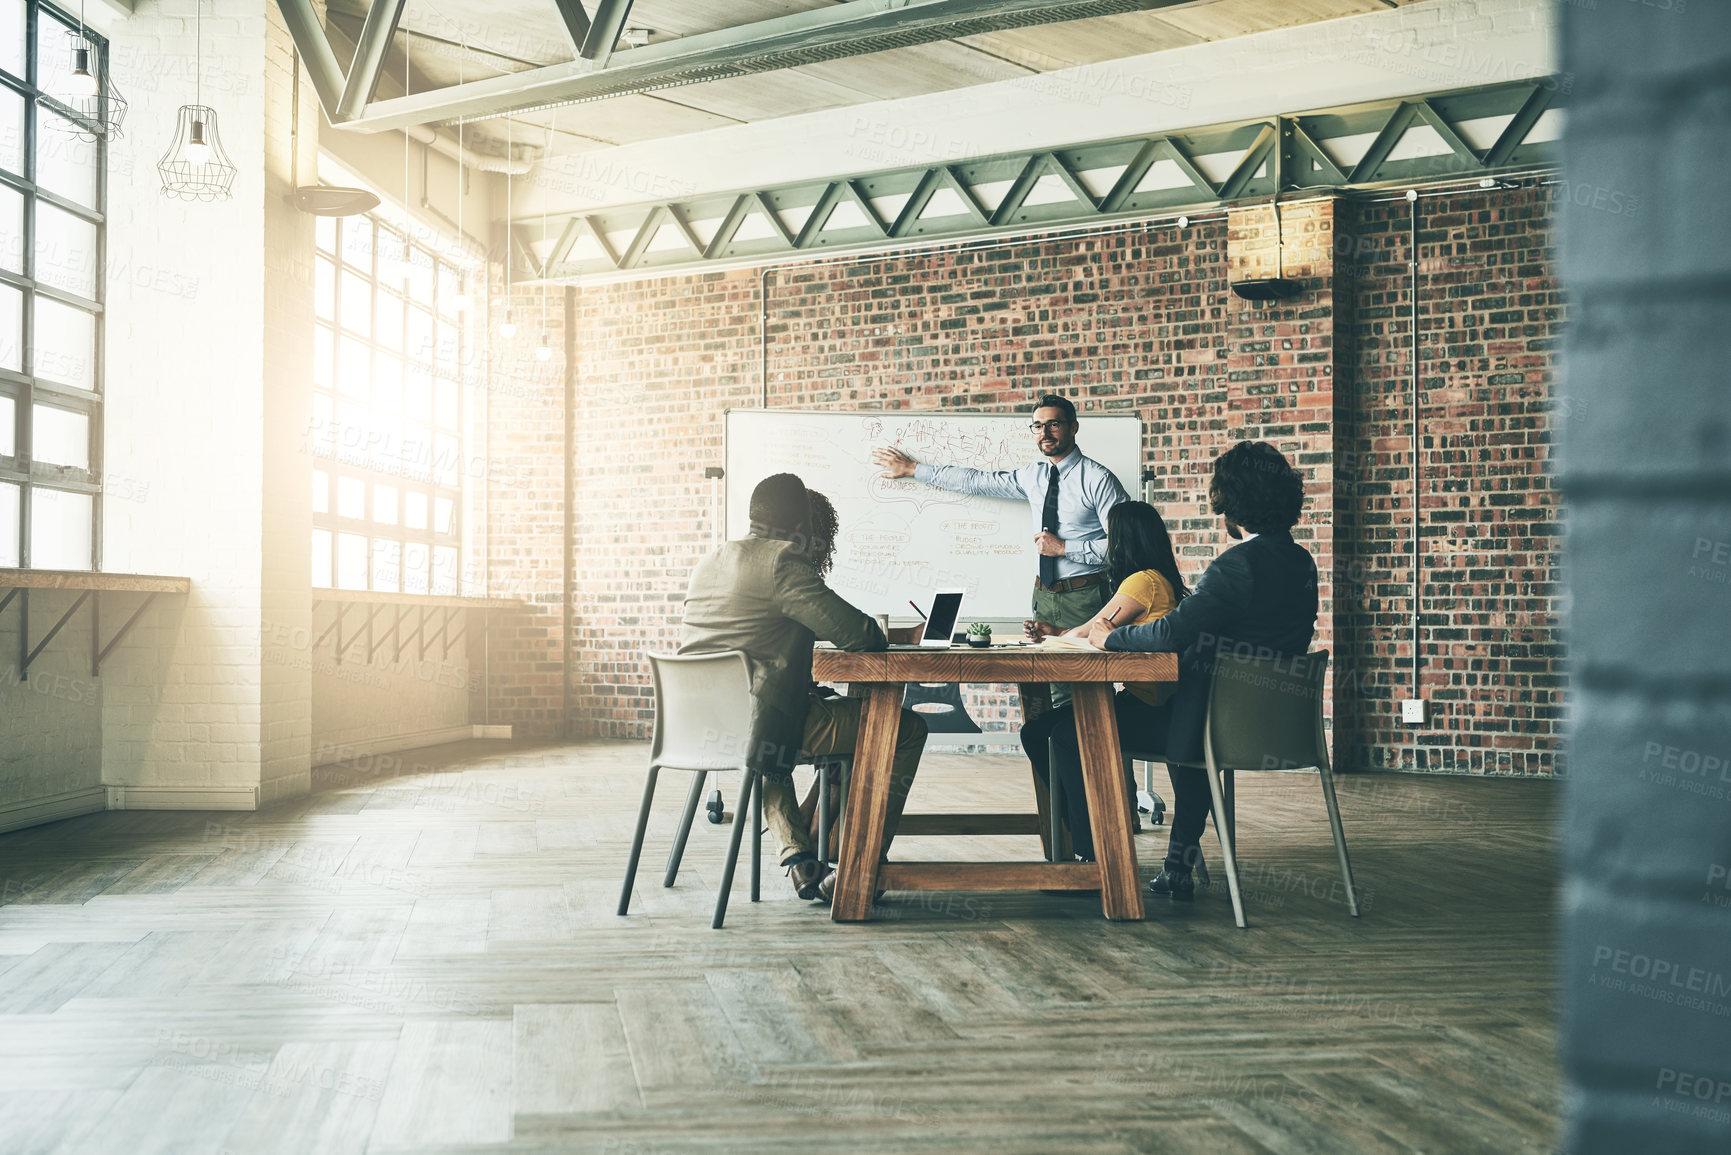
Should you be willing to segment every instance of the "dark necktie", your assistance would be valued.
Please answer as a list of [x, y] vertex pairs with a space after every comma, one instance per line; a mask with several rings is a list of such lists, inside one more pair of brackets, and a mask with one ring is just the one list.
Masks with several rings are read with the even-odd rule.
[[[1050, 469], [1050, 477], [1045, 499], [1042, 517], [1042, 528], [1056, 536], [1058, 525], [1059, 481], [1059, 470], [1054, 464]], [[1041, 554], [1039, 558], [1039, 577], [1042, 585], [1049, 587], [1057, 583], [1058, 557]]]

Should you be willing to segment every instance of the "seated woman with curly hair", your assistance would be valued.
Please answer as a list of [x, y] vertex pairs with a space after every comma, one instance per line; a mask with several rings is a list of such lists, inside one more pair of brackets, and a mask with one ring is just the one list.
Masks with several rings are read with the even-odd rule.
[[1318, 608], [1317, 570], [1311, 553], [1292, 539], [1291, 529], [1300, 517], [1304, 500], [1302, 478], [1276, 447], [1264, 442], [1238, 442], [1215, 460], [1209, 488], [1211, 510], [1222, 516], [1227, 535], [1240, 543], [1220, 554], [1202, 575], [1193, 592], [1164, 617], [1140, 624], [1094, 623], [1088, 636], [1095, 645], [1112, 651], [1169, 652], [1180, 654], [1178, 686], [1168, 705], [1143, 717], [1135, 728], [1124, 727], [1125, 744], [1166, 753], [1175, 797], [1164, 870], [1149, 884], [1151, 893], [1182, 901], [1193, 897], [1192, 869], [1211, 802], [1203, 761], [1202, 740], [1216, 654], [1244, 651], [1286, 655], [1305, 654], [1312, 640]]

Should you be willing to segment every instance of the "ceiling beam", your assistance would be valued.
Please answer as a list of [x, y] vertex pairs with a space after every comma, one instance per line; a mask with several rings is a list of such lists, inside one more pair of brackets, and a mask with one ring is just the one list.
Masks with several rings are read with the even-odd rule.
[[[341, 128], [365, 132], [388, 131], [410, 125], [473, 120], [776, 70], [993, 31], [1179, 5], [1193, 0], [852, 0], [846, 3], [631, 49], [603, 68], [599, 60], [580, 59], [370, 104], [360, 115], [336, 123]], [[630, 5], [603, 0], [585, 38], [586, 44], [604, 32], [603, 17], [616, 30], [622, 26]], [[277, 0], [285, 11], [309, 0]]]
[[348, 119], [360, 114], [373, 96], [387, 60], [387, 52], [398, 26], [406, 0], [371, 0], [363, 26], [356, 42], [355, 51], [337, 106], [337, 119]]
[[320, 104], [328, 120], [335, 121], [346, 83], [342, 69], [335, 56], [311, 0], [278, 0], [278, 6], [308, 74]]
[[632, 0], [599, 0], [594, 17], [587, 34], [578, 49], [578, 56], [583, 59], [592, 60], [599, 68], [608, 64], [632, 6]]
[[591, 22], [581, 0], [553, 0], [561, 18], [572, 51], [579, 53], [590, 31]]
[[[864, 253], [926, 240], [1103, 224], [1107, 221], [1205, 211], [1246, 203], [1266, 204], [1277, 193], [1326, 195], [1521, 174], [1525, 180], [1556, 167], [1559, 144], [1551, 132], [1531, 140], [1540, 118], [1533, 84], [1523, 82], [1358, 104], [1194, 128], [1152, 136], [1123, 138], [862, 174], [795, 181], [777, 186], [702, 194], [675, 200], [547, 215], [543, 241], [579, 220], [599, 241], [613, 235], [633, 238], [626, 255], [575, 254], [562, 238], [550, 259], [523, 270], [528, 278], [562, 279], [768, 261], [819, 251]], [[1484, 159], [1467, 164], [1450, 142], [1463, 123], [1512, 114], [1518, 127]], [[1422, 105], [1449, 131], [1430, 139], [1423, 154], [1389, 157], [1408, 131], [1435, 125], [1419, 111]], [[1029, 204], [1031, 190], [1047, 175], [1067, 185], [1073, 197]], [[670, 219], [686, 234], [691, 250], [650, 247], [656, 232]], [[1209, 156], [1219, 165], [1232, 158], [1232, 173], [1216, 187], [1190, 157]], [[1312, 164], [1285, 165], [1280, 144], [1288, 132]], [[1089, 192], [1083, 175], [1099, 178], [1117, 172], [1112, 191], [1099, 198]], [[1334, 157], [1377, 137], [1351, 172]], [[861, 218], [835, 222], [834, 211], [846, 199], [862, 208]], [[774, 231], [757, 229], [741, 240], [742, 225], [760, 214]], [[986, 210], [981, 189], [1005, 188], [993, 210]], [[710, 241], [700, 248], [696, 241], [713, 224]], [[1549, 91], [1557, 86], [1547, 79], [1535, 86]], [[944, 190], [956, 199], [934, 202]]]

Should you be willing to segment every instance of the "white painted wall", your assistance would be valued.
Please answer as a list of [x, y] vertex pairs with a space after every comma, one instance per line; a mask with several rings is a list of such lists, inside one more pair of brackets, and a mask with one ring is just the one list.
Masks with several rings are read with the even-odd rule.
[[[104, 808], [101, 777], [103, 686], [90, 676], [89, 617], [82, 608], [30, 668], [27, 680], [19, 677], [18, 648], [19, 603], [15, 600], [0, 617], [0, 831]], [[77, 594], [60, 591], [32, 591], [30, 598], [30, 631], [33, 646], [74, 602]]]
[[883, 101], [582, 153], [558, 159], [518, 185], [516, 216], [624, 205], [1152, 133], [1549, 75], [1555, 71], [1554, 20], [1551, 0], [1435, 0], [1395, 9], [901, 100]]
[[[358, 753], [385, 753], [471, 737], [469, 713], [472, 672], [468, 654], [469, 635], [461, 620], [441, 624], [438, 615], [429, 612], [424, 628], [435, 640], [423, 656], [417, 639], [399, 650], [388, 628], [396, 607], [387, 607], [375, 621], [375, 660], [367, 661], [365, 645], [349, 647], [342, 663], [336, 662], [334, 643], [328, 643], [313, 654], [312, 694], [315, 729], [314, 758], [320, 760]], [[421, 628], [413, 612], [405, 615], [401, 628], [406, 638]], [[443, 630], [450, 627], [460, 639], [445, 656]], [[349, 611], [352, 631], [358, 629], [360, 612], [374, 607], [352, 606]], [[347, 755], [328, 753], [341, 747]]]
[[193, 6], [180, 0], [144, 0], [130, 20], [107, 20], [116, 85], [131, 103], [125, 137], [110, 144], [106, 466], [108, 485], [128, 495], [104, 503], [104, 569], [191, 577], [193, 592], [184, 598], [162, 598], [103, 670], [104, 683], [159, 687], [149, 702], [105, 699], [103, 771], [117, 804], [172, 804], [176, 798], [251, 809], [260, 783], [262, 689], [258, 656], [264, 591], [263, 514], [265, 239], [264, 137], [266, 10], [264, 2], [224, 5], [204, 20], [203, 98], [217, 110], [221, 142], [238, 171], [232, 200], [204, 204], [163, 197], [155, 164], [168, 145], [179, 105], [193, 101]]
[[[468, 734], [469, 700], [466, 647], [445, 663], [387, 665], [362, 683], [319, 666], [310, 641], [310, 452], [312, 219], [290, 208], [293, 52], [272, 0], [226, 0], [203, 19], [203, 99], [217, 109], [222, 143], [238, 172], [231, 201], [197, 204], [163, 197], [156, 169], [181, 103], [192, 103], [193, 9], [190, 0], [142, 0], [131, 19], [93, 10], [90, 17], [113, 43], [112, 74], [131, 105], [125, 134], [109, 151], [104, 544], [103, 570], [191, 577], [190, 595], [161, 597], [92, 679], [87, 607], [53, 641], [21, 684], [16, 675], [16, 607], [0, 618], [0, 830], [100, 808], [249, 809], [308, 790], [315, 746], [392, 750]], [[299, 177], [313, 180], [319, 118], [310, 85], [301, 85]], [[32, 595], [31, 630], [38, 639], [76, 595], [41, 591]], [[131, 613], [141, 595], [108, 593], [102, 620], [105, 638]]]

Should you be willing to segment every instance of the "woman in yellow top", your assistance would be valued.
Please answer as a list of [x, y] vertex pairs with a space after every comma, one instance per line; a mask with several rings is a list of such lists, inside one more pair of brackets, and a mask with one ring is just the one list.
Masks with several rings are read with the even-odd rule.
[[[1086, 637], [1097, 620], [1115, 627], [1139, 624], [1167, 615], [1188, 592], [1178, 569], [1170, 537], [1160, 513], [1146, 502], [1126, 501], [1112, 507], [1108, 515], [1107, 573], [1117, 592], [1093, 619], [1062, 633], [1048, 623], [1031, 621], [1026, 626], [1029, 637], [1037, 640], [1047, 636]], [[1082, 776], [1073, 708], [1067, 704], [1025, 723], [1020, 731], [1023, 747], [1041, 781], [1048, 780], [1050, 741], [1055, 743], [1072, 848], [1082, 859], [1093, 860], [1094, 850]], [[1166, 705], [1176, 683], [1132, 683], [1116, 694], [1115, 707], [1118, 730], [1125, 735], [1165, 732]]]

